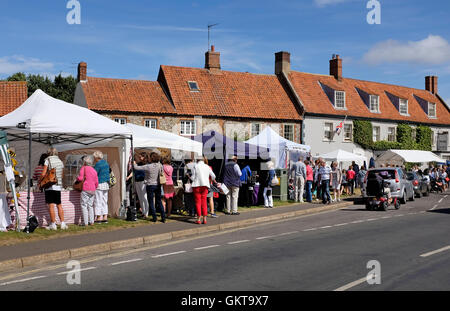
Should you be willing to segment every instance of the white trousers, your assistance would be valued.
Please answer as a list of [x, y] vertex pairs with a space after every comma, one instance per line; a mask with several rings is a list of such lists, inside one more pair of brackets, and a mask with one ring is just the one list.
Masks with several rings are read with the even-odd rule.
[[295, 201], [298, 202], [298, 201], [303, 202], [303, 195], [304, 191], [305, 181], [303, 176], [296, 176], [294, 181], [295, 197]]
[[95, 193], [95, 198], [94, 202], [95, 210], [95, 215], [98, 216], [108, 215], [108, 191], [110, 190], [96, 190]]
[[94, 222], [94, 209], [93, 205], [94, 205], [95, 194], [84, 191], [81, 192], [80, 202], [83, 218], [83, 223], [84, 225], [93, 224]]
[[237, 187], [231, 186], [227, 195], [226, 196], [226, 200], [227, 212], [229, 213], [231, 212], [236, 213], [238, 210], [238, 203], [239, 187]]
[[149, 210], [149, 204], [147, 198], [146, 186], [143, 181], [140, 182], [136, 182], [136, 193], [137, 193], [141, 208], [143, 215], [148, 216]]
[[[264, 200], [264, 206], [267, 207], [273, 207], [273, 203], [272, 188], [270, 187], [265, 187], [264, 190], [263, 194]], [[267, 193], [269, 189], [270, 190], [270, 194], [268, 197]]]

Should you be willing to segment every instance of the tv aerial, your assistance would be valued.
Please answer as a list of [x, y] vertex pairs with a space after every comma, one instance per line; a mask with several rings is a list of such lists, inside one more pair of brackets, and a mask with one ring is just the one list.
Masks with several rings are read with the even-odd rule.
[[220, 23], [215, 23], [217, 24], [210, 24], [206, 27], [208, 27], [208, 51], [212, 50], [211, 49], [210, 40], [210, 32], [211, 28], [219, 24]]

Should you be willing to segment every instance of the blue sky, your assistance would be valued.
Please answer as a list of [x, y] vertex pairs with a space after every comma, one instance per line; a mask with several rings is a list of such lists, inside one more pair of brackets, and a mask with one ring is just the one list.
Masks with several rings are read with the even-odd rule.
[[76, 75], [76, 64], [81, 61], [88, 62], [88, 76], [156, 80], [160, 64], [199, 67], [204, 67], [204, 53], [207, 49], [207, 23], [220, 23], [212, 30], [212, 42], [221, 53], [221, 69], [259, 73], [274, 73], [274, 53], [282, 50], [290, 52], [292, 69], [312, 73], [328, 74], [330, 55], [339, 54], [343, 59], [343, 75], [347, 77], [403, 85], [423, 89], [425, 75], [439, 75], [439, 94], [450, 103], [450, 0], [381, 0], [381, 25], [369, 25], [365, 19], [369, 11], [366, 7], [368, 0], [288, 0], [269, 1], [263, 0], [153, 1], [131, 0], [123, 1], [101, 0], [78, 0], [81, 5], [81, 25], [69, 25], [66, 20], [68, 0], [0, 0], [0, 34], [3, 43], [0, 49], [0, 78], [5, 78], [15, 72], [37, 73], [53, 76], [59, 73]]

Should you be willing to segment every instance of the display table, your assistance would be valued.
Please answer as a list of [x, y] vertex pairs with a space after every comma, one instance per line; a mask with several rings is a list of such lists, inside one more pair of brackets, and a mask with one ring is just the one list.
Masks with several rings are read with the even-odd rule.
[[10, 215], [10, 210], [7, 201], [7, 193], [0, 193], [0, 231], [6, 231], [6, 230], [11, 224], [12, 223]]
[[[81, 192], [77, 191], [61, 191], [61, 201], [64, 213], [64, 219], [66, 224], [77, 224], [82, 223], [82, 214], [80, 202], [80, 196]], [[48, 206], [45, 202], [45, 196], [43, 192], [30, 192], [30, 215], [36, 216], [40, 227], [48, 226], [50, 222], [50, 216]], [[27, 192], [19, 192], [19, 196], [18, 200], [19, 206], [19, 213], [21, 225], [23, 229], [26, 225], [27, 209]], [[61, 224], [60, 223], [56, 206], [54, 206], [57, 224]], [[12, 212], [12, 218], [15, 219], [15, 212]]]

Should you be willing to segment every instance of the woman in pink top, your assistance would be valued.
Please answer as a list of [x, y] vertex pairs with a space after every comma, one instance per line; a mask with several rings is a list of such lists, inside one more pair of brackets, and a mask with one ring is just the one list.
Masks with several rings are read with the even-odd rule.
[[166, 217], [170, 217], [172, 208], [172, 204], [175, 190], [174, 188], [172, 176], [173, 172], [173, 167], [170, 165], [171, 161], [169, 157], [165, 157], [163, 161], [163, 169], [166, 180], [166, 184], [164, 185], [163, 186], [164, 198], [166, 209], [166, 213], [167, 211]]
[[80, 200], [83, 217], [83, 222], [82, 226], [90, 225], [94, 225], [94, 212], [93, 203], [94, 205], [95, 192], [98, 186], [98, 176], [96, 170], [92, 167], [94, 162], [93, 156], [88, 155], [83, 158], [83, 165], [77, 178], [78, 181], [83, 181], [83, 191], [82, 189]]
[[312, 202], [312, 194], [311, 189], [314, 178], [313, 177], [313, 170], [309, 164], [311, 163], [307, 160], [305, 160], [306, 170], [306, 201], [310, 203]]

